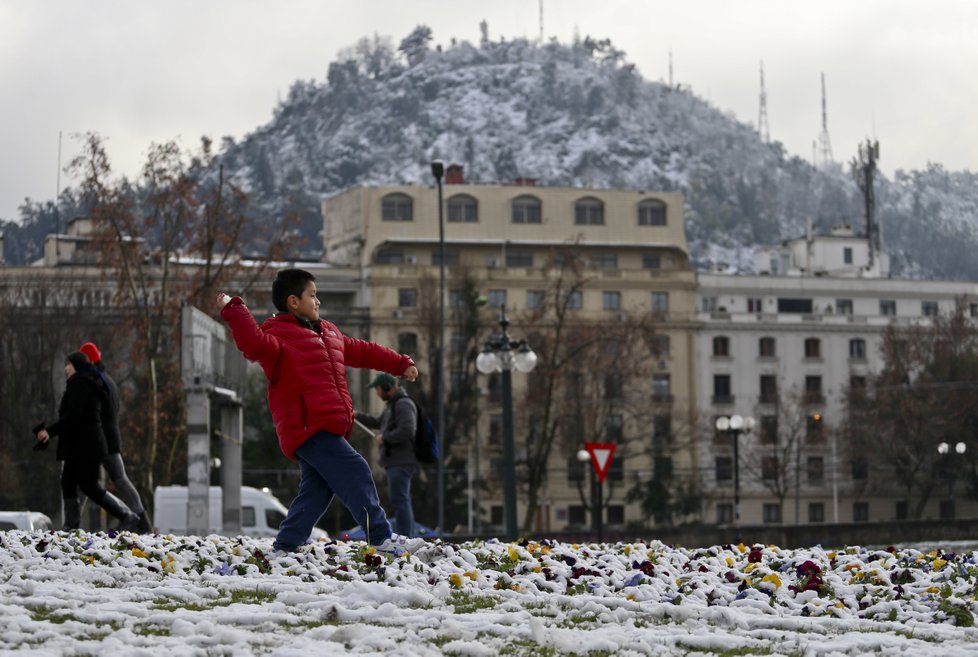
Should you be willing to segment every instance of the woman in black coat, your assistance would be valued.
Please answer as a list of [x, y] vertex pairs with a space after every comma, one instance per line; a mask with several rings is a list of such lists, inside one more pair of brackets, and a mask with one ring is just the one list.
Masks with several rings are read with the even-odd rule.
[[[120, 530], [132, 530], [140, 519], [99, 485], [99, 467], [107, 452], [106, 438], [102, 425], [102, 407], [109, 403], [109, 391], [86, 355], [80, 351], [68, 355], [65, 367], [67, 382], [59, 407], [59, 418], [54, 424], [37, 432], [36, 439], [45, 444], [52, 436], [58, 436], [57, 459], [64, 461], [61, 478], [62, 494], [66, 508], [77, 507], [76, 497], [78, 489], [120, 521]], [[66, 518], [64, 530], [77, 529], [78, 518]]]

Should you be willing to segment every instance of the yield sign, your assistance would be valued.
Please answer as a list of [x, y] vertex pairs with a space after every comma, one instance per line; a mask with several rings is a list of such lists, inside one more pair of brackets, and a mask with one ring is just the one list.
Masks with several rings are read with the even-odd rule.
[[614, 451], [616, 447], [616, 443], [606, 443], [588, 442], [584, 444], [586, 450], [590, 455], [592, 464], [599, 478], [599, 482], [603, 482], [609, 469]]

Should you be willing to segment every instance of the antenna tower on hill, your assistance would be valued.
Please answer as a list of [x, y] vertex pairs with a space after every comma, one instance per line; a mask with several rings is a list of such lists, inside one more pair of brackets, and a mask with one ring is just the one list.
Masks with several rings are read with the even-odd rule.
[[668, 73], [669, 87], [673, 89], [673, 61], [672, 52], [670, 48], [669, 52], [668, 67]]
[[759, 107], [758, 130], [759, 135], [763, 142], [768, 143], [770, 139], [767, 109], [767, 101], [764, 78], [763, 60], [760, 63], [760, 90]]
[[827, 125], [827, 108], [825, 78], [824, 72], [821, 75], [821, 84], [822, 98], [821, 102], [822, 112], [822, 130], [819, 136], [819, 148], [820, 160], [819, 164], [823, 167], [827, 166], [834, 161], [832, 153], [830, 138]]

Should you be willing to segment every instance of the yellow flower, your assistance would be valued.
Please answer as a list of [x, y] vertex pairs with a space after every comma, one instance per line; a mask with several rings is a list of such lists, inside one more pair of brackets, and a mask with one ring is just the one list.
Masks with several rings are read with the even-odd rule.
[[459, 573], [454, 573], [449, 576], [449, 581], [452, 586], [456, 588], [462, 588], [463, 578]]
[[733, 567], [734, 563], [733, 559], [731, 557], [727, 557], [726, 559], [726, 563], [728, 567]]
[[94, 563], [95, 559], [95, 555], [81, 555], [80, 558], [91, 566]]
[[508, 556], [511, 561], [519, 561], [519, 553], [513, 545], [508, 545]]
[[934, 570], [939, 570], [943, 568], [947, 563], [947, 561], [943, 559], [935, 559], [933, 562], [933, 566]]
[[933, 586], [926, 589], [926, 592], [934, 594], [936, 594], [940, 592], [940, 588]]
[[630, 555], [631, 551], [631, 545], [625, 545], [623, 549], [623, 553], [626, 555]]
[[635, 599], [635, 595], [633, 594], [628, 594], [626, 597], [626, 599], [630, 601], [634, 601]]
[[545, 555], [550, 553], [552, 549], [548, 546], [543, 546], [541, 549], [541, 553]]
[[464, 573], [464, 575], [468, 578], [473, 581], [476, 581], [478, 577], [478, 573], [477, 572], [473, 570], [474, 571], [469, 571]]
[[834, 606], [837, 608], [845, 608], [845, 604], [843, 602], [839, 601], [837, 602], [836, 602]]
[[826, 556], [827, 556], [830, 561], [836, 558], [836, 554], [833, 550], [833, 552], [828, 552]]
[[758, 565], [759, 564], [753, 562], [748, 564], [747, 564], [746, 568], [745, 566], [744, 572], [749, 573], [753, 571]]
[[533, 572], [538, 573], [542, 572], [542, 567], [540, 566], [534, 566], [532, 570]]
[[139, 558], [147, 558], [147, 556], [145, 552], [144, 552], [139, 548], [133, 548], [132, 551], [132, 555]]
[[782, 583], [778, 575], [773, 573], [762, 578], [762, 582], [769, 582], [774, 584], [776, 590], [781, 587]]
[[746, 552], [747, 550], [746, 546], [742, 543], [741, 543], [737, 545], [737, 549], [742, 553]]
[[366, 550], [366, 554], [370, 555], [375, 554], [376, 550], [374, 546], [368, 546]]

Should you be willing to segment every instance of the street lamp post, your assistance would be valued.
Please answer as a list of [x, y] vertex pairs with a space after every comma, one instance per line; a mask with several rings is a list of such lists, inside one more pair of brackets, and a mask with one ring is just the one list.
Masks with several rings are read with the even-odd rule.
[[[593, 468], [589, 468], [589, 472], [591, 491], [592, 523], [592, 529], [596, 535], [597, 542], [603, 542], [603, 492], [601, 484], [597, 480]], [[585, 462], [589, 462], [591, 458], [590, 454], [587, 450], [583, 449], [578, 451], [576, 456], [578, 461]]]
[[[953, 492], [954, 476], [955, 472], [950, 465], [950, 459], [951, 447], [947, 442], [942, 442], [937, 447], [938, 453], [945, 459], [946, 475], [948, 483], [948, 501], [949, 505], [954, 505]], [[963, 442], [957, 442], [954, 446], [954, 452], [962, 457], [965, 453], [968, 446]], [[949, 519], [953, 518], [953, 511]]]
[[737, 541], [740, 541], [740, 494], [739, 471], [739, 436], [743, 433], [747, 433], [753, 430], [755, 423], [754, 417], [744, 416], [735, 414], [731, 416], [719, 416], [716, 420], [715, 426], [718, 431], [731, 434], [733, 438], [734, 454], [733, 458], [734, 472], [734, 523]]
[[511, 375], [512, 368], [527, 373], [533, 370], [537, 362], [537, 357], [525, 340], [516, 341], [510, 338], [507, 331], [509, 320], [501, 307], [499, 323], [501, 329], [500, 333], [490, 336], [476, 362], [477, 368], [482, 374], [501, 373], [503, 405], [505, 517], [507, 539], [514, 540], [517, 536], [515, 459]]
[[[439, 330], [438, 345], [436, 357], [436, 393], [437, 424], [438, 434], [444, 440], [445, 433], [444, 382], [445, 288], [445, 270], [443, 188], [442, 181], [444, 173], [444, 163], [439, 160], [431, 161], [431, 171], [436, 181], [438, 193], [439, 253]], [[441, 454], [437, 461], [437, 517], [438, 527], [441, 531], [445, 531], [444, 504], [444, 461], [445, 455]]]

